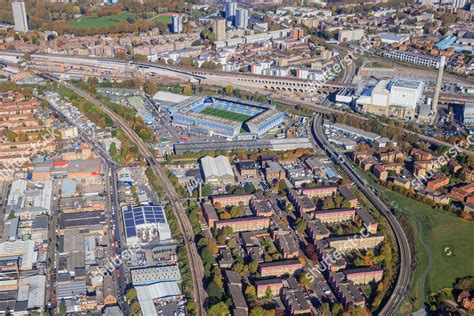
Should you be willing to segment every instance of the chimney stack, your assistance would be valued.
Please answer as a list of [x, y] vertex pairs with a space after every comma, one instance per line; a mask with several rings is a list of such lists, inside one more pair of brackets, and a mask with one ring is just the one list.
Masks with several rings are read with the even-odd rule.
[[433, 101], [432, 106], [432, 110], [434, 114], [435, 118], [436, 117], [438, 104], [440, 92], [442, 84], [442, 80], [444, 69], [446, 58], [445, 56], [441, 56], [438, 72], [436, 84]]

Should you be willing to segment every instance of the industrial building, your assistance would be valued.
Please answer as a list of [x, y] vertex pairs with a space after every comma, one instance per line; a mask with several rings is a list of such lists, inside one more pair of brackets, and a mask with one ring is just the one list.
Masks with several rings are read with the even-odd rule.
[[181, 281], [181, 276], [179, 268], [177, 264], [172, 264], [170, 265], [164, 265], [134, 268], [130, 269], [131, 278], [133, 286], [148, 285], [161, 282], [176, 282]]
[[410, 80], [398, 78], [391, 80], [380, 80], [375, 87], [368, 88], [356, 101], [356, 103], [363, 111], [377, 115], [397, 117], [401, 119], [411, 119], [415, 118], [417, 106], [423, 102], [424, 82], [419, 80]]
[[127, 245], [131, 245], [137, 242], [147, 242], [156, 239], [162, 241], [171, 239], [171, 231], [163, 209], [161, 206], [125, 206], [122, 210]]
[[391, 50], [389, 51], [384, 51], [382, 54], [383, 57], [385, 57], [403, 62], [415, 64], [420, 66], [424, 66], [430, 68], [438, 68], [440, 64], [440, 59], [438, 58], [426, 55], [421, 55], [409, 52], [400, 51], [396, 50]]
[[467, 127], [474, 127], [474, 103], [467, 103], [464, 105], [463, 118], [463, 125], [465, 125]]
[[207, 156], [200, 159], [200, 164], [201, 172], [206, 183], [223, 184], [232, 183], [236, 180], [231, 166], [228, 158], [224, 156], [213, 157]]

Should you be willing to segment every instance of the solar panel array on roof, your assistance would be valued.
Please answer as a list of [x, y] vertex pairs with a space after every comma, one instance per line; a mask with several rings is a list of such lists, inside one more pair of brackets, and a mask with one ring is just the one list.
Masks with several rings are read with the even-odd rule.
[[137, 236], [136, 225], [159, 223], [166, 224], [166, 219], [165, 215], [161, 206], [128, 206], [124, 211], [124, 217], [125, 227], [127, 238]]

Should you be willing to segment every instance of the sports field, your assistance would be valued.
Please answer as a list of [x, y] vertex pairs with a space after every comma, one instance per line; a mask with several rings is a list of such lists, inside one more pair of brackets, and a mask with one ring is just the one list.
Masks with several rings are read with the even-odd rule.
[[240, 122], [244, 122], [252, 117], [244, 114], [242, 114], [228, 111], [214, 108], [207, 107], [209, 108], [204, 109], [201, 113], [208, 115], [217, 117], [231, 120]]
[[97, 27], [107, 27], [112, 25], [118, 23], [125, 21], [129, 18], [135, 18], [137, 14], [125, 12], [124, 13], [114, 14], [116, 15], [105, 16], [97, 18], [82, 18], [72, 21], [68, 21], [67, 24], [76, 27], [86, 28]]
[[[432, 266], [428, 272], [424, 289], [426, 299], [429, 293], [446, 287], [451, 288], [456, 279], [465, 276], [474, 275], [474, 265], [472, 264], [474, 256], [474, 222], [468, 222], [442, 211], [438, 211], [427, 205], [391, 191], [385, 191], [387, 197], [397, 205], [399, 210], [406, 214], [410, 219], [417, 235], [414, 241], [416, 246], [416, 267], [413, 282], [409, 291], [409, 296], [413, 301], [415, 309], [421, 308], [420, 293], [423, 288], [423, 272], [432, 257]], [[419, 239], [421, 233], [422, 242], [428, 247], [424, 248]]]

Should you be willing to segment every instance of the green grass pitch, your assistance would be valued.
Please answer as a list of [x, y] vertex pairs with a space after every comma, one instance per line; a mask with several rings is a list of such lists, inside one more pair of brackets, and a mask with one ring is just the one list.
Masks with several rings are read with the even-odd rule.
[[217, 117], [231, 120], [241, 122], [243, 122], [253, 117], [248, 115], [247, 115], [228, 111], [214, 108], [208, 108], [210, 107], [207, 108], [200, 112], [207, 115], [208, 115]]

